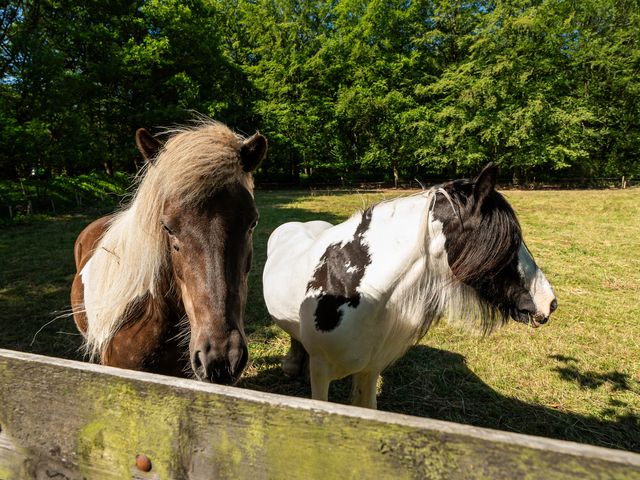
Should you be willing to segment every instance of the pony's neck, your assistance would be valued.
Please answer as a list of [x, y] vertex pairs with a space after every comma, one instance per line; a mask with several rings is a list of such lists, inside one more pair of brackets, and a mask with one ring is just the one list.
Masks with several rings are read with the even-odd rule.
[[381, 297], [385, 302], [388, 313], [394, 325], [393, 334], [401, 337], [418, 339], [426, 332], [431, 324], [441, 318], [447, 309], [454, 287], [449, 272], [446, 255], [432, 250], [432, 241], [442, 241], [440, 237], [432, 238], [437, 232], [433, 231], [431, 211], [433, 204], [435, 191], [431, 190], [389, 202], [383, 202], [374, 208], [371, 233], [367, 238], [374, 251], [374, 260], [367, 271], [367, 278], [370, 294]]
[[424, 261], [425, 252], [428, 247], [428, 212], [432, 198], [428, 191], [424, 193], [401, 198], [392, 201], [379, 203], [374, 208], [370, 227], [366, 235], [366, 239], [370, 250], [372, 262], [367, 271], [367, 280], [377, 289], [383, 291], [395, 285], [410, 271], [415, 269], [415, 264]]

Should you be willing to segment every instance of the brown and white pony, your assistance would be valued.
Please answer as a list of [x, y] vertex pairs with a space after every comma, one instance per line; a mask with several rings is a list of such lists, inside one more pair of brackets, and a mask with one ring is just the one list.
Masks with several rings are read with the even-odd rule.
[[248, 360], [243, 318], [247, 292], [247, 278], [252, 259], [252, 233], [257, 223], [258, 215], [253, 195], [253, 172], [267, 154], [267, 140], [258, 133], [245, 140], [222, 124], [206, 120], [195, 127], [173, 130], [165, 144], [160, 142], [142, 128], [136, 134], [136, 142], [147, 163], [132, 200], [127, 207], [116, 213], [96, 220], [81, 232], [75, 243], [76, 274], [72, 285], [71, 300], [75, 323], [84, 336], [86, 351], [91, 358], [105, 365], [179, 376], [190, 375], [202, 381], [231, 384], [239, 378]]

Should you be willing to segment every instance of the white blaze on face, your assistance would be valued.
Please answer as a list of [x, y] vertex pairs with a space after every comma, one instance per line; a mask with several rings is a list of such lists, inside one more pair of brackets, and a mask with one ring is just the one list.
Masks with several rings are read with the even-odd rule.
[[523, 281], [525, 287], [528, 291], [536, 307], [537, 313], [543, 315], [546, 319], [552, 312], [552, 304], [555, 299], [555, 294], [550, 284], [543, 273], [538, 267], [529, 251], [523, 241], [519, 247], [518, 258], [518, 270]]

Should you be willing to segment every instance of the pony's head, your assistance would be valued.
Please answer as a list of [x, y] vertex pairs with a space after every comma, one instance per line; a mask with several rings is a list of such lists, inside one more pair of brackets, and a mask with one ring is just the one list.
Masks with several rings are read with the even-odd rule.
[[520, 226], [515, 213], [503, 196], [495, 190], [497, 168], [492, 164], [488, 164], [475, 181], [457, 180], [441, 185], [435, 192], [432, 216], [434, 222], [439, 222], [445, 242], [434, 242], [444, 250], [454, 281], [460, 282], [473, 290], [479, 299], [478, 313], [486, 330], [497, 323], [506, 321], [510, 317], [517, 321], [536, 327], [547, 322], [549, 317], [557, 307], [557, 302], [552, 288], [524, 243]]
[[151, 203], [159, 201], [157, 216], [149, 209], [149, 228], [156, 231], [165, 252], [164, 270], [172, 282], [188, 318], [190, 330], [189, 341], [190, 362], [194, 375], [200, 380], [232, 385], [239, 377], [249, 359], [244, 331], [243, 318], [247, 292], [247, 281], [252, 259], [252, 234], [259, 218], [253, 195], [252, 173], [266, 156], [267, 140], [258, 133], [247, 139], [241, 138], [221, 124], [209, 123], [199, 128], [178, 131], [163, 145], [143, 130], [137, 132], [137, 145], [149, 163], [135, 203], [142, 199], [148, 189]]

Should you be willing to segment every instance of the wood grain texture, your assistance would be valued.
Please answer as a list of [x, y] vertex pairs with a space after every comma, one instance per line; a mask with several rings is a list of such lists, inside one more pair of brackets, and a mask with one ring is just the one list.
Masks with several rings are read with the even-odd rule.
[[[181, 478], [200, 479], [248, 478], [253, 479], [310, 478], [427, 478], [431, 479], [500, 478], [568, 479], [573, 478], [640, 479], [640, 455], [602, 448], [320, 402], [269, 394], [10, 351], [0, 350], [0, 479], [45, 478], [76, 479], [129, 478], [150, 479]], [[145, 454], [152, 463], [148, 473], [136, 468], [136, 456]]]

